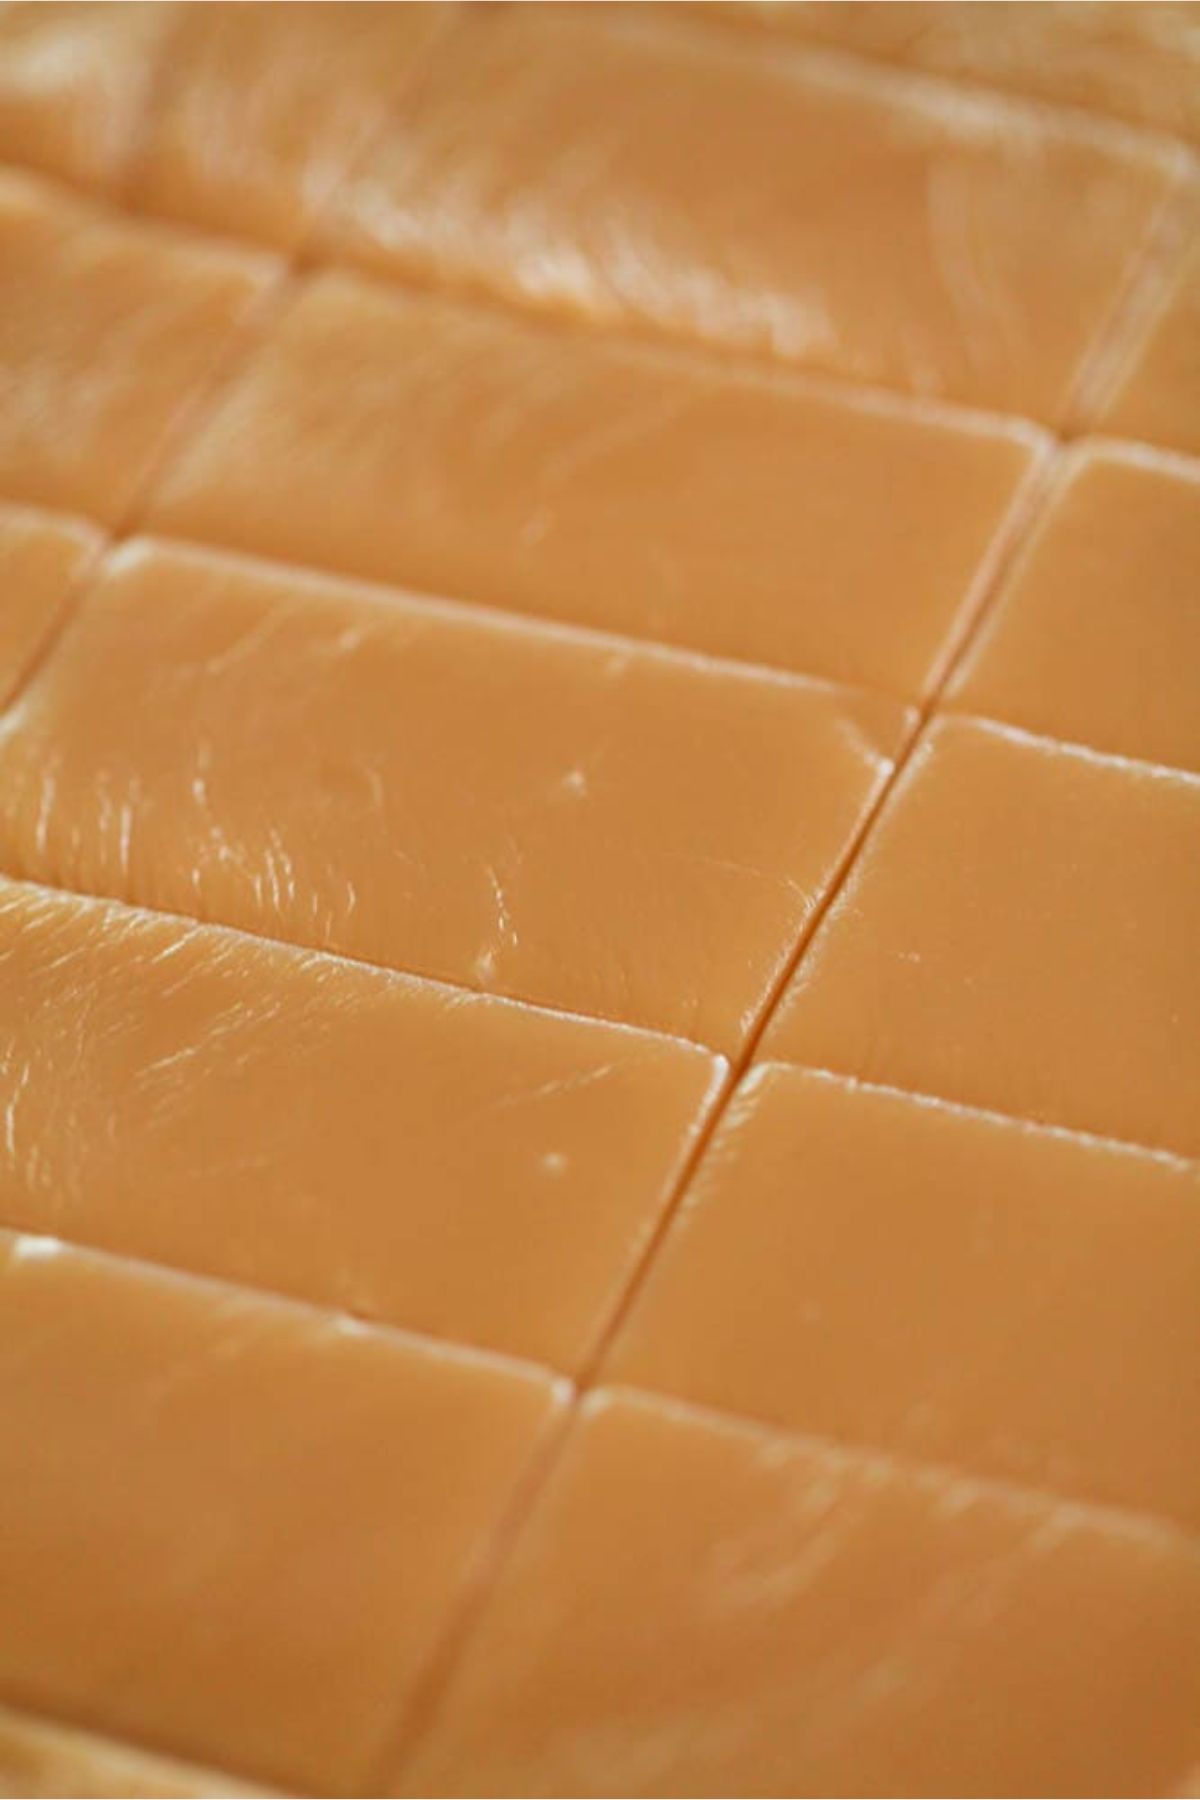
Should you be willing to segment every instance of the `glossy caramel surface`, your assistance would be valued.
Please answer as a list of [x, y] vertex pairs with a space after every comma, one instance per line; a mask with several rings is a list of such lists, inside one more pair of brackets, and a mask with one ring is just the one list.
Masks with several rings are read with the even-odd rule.
[[1180, 1795], [1200, 1792], [1200, 711], [1199, 8], [1187, 3], [593, 4], [13, 0], [0, 6], [0, 1795], [723, 1795]]

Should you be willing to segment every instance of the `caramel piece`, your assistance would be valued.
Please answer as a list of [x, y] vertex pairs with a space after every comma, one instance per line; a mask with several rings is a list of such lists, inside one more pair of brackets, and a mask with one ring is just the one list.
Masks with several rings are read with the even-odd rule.
[[420, 1344], [243, 1292], [164, 1275], [39, 1239], [2, 1236], [0, 1253], [0, 1682], [6, 1695], [194, 1760], [322, 1793], [366, 1785], [471, 1569], [485, 1548], [556, 1405], [553, 1382], [532, 1370]]
[[101, 544], [100, 536], [83, 522], [30, 508], [0, 504], [0, 705], [5, 704], [53, 630], [67, 594]]
[[297, 243], [311, 215], [361, 145], [398, 104], [411, 63], [445, 9], [433, 4], [382, 5], [353, 3], [287, 5], [206, 2], [189, 6], [143, 140], [131, 191], [136, 205], [215, 230], [241, 233], [285, 248]]
[[80, 5], [68, 0], [19, 0], [0, 9], [0, 159], [29, 165], [77, 185], [108, 189], [118, 184], [135, 146], [152, 87], [181, 11], [167, 0], [152, 4], [105, 0]]
[[613, 1378], [811, 1431], [1091, 1499], [1157, 1512], [1200, 1530], [1200, 1307], [1200, 1171], [1181, 1162], [807, 1071], [760, 1066], [729, 1109], [608, 1366]]
[[1200, 218], [1193, 214], [1192, 240], [1172, 279], [1164, 284], [1160, 299], [1101, 418], [1106, 430], [1200, 455], [1200, 407], [1196, 398], [1200, 387]]
[[735, 1047], [760, 1011], [887, 771], [903, 730], [901, 707], [880, 697], [424, 602], [186, 548], [138, 543], [115, 554], [50, 659], [0, 729], [0, 867], [55, 886], [124, 898], [473, 987]]
[[484, 9], [432, 59], [430, 73], [336, 198], [329, 230], [338, 252], [406, 277], [467, 285], [604, 324], [653, 329], [925, 394], [940, 394], [1056, 421], [1064, 412], [1080, 362], [1106, 321], [1179, 165], [1170, 153], [1111, 128], [766, 41], [623, 9], [542, 6]]
[[367, 1316], [569, 1365], [589, 1349], [671, 1191], [723, 1068], [696, 1048], [610, 1025], [574, 1020], [111, 903], [0, 882], [0, 1119], [0, 1216], [8, 1223], [333, 1305]]
[[1170, 462], [1130, 448], [1087, 445], [1070, 457], [1057, 494], [951, 689], [954, 706], [1106, 750], [1200, 771], [1200, 716], [1196, 679], [1200, 664], [1200, 613], [1195, 592], [1200, 560], [1200, 465]]
[[1193, 4], [1096, 0], [1027, 0], [1018, 6], [999, 0], [850, 0], [699, 0], [694, 10], [789, 31], [827, 44], [946, 75], [967, 78], [1051, 101], [1071, 104], [1200, 140], [1200, 9]]
[[131, 222], [64, 198], [26, 177], [0, 173], [0, 490], [6, 497], [77, 509], [112, 525], [118, 522], [159, 459], [180, 413], [203, 389], [271, 269], [269, 261]]
[[1021, 426], [978, 424], [968, 430], [917, 418], [894, 402], [833, 398], [804, 384], [622, 344], [602, 334], [561, 333], [493, 311], [381, 290], [332, 275], [306, 288], [178, 464], [151, 517], [167, 531], [448, 595], [917, 696], [960, 618], [973, 610], [975, 578], [1038, 440]]
[[87, 1733], [23, 1716], [0, 1706], [0, 1795], [6, 1800], [56, 1800], [68, 1794], [78, 1800], [228, 1800], [252, 1800], [268, 1791], [104, 1740]]
[[999, 726], [951, 718], [933, 725], [808, 950], [764, 1041], [764, 1054], [1191, 1156], [1200, 1152], [1200, 971], [1194, 951], [1200, 895], [1200, 778], [1062, 745]]
[[622, 1395], [591, 1400], [463, 1659], [430, 1734], [402, 1775], [405, 1794], [1159, 1794], [1193, 1762], [1200, 1742], [1200, 1558], [1178, 1535], [1153, 1524], [931, 1473]]

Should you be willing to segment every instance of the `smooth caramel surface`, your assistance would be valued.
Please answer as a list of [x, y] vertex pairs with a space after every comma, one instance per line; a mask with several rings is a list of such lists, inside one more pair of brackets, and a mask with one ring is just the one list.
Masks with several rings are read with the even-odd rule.
[[170, 46], [170, 56], [145, 117], [130, 185], [131, 198], [140, 207], [217, 231], [236, 232], [281, 248], [293, 245], [360, 146], [400, 101], [411, 64], [446, 9], [434, 4], [378, 5], [342, 0], [297, 6], [236, 4], [209, 0], [188, 6]]
[[1163, 1793], [1195, 1757], [1200, 1649], [1200, 1557], [1175, 1533], [1086, 1510], [660, 1407], [650, 1400], [618, 1394], [590, 1400], [400, 1791], [415, 1794], [926, 1794]]
[[217, 245], [189, 240], [96, 210], [32, 179], [0, 171], [0, 490], [7, 498], [81, 511], [109, 526], [118, 522], [154, 469], [183, 410], [200, 393], [270, 274], [270, 264]]
[[695, 11], [790, 31], [833, 46], [1104, 113], [1200, 141], [1200, 7], [1180, 0], [1084, 0], [1025, 0], [1015, 7], [1004, 0], [974, 0], [962, 6], [935, 0], [724, 0], [696, 0]]
[[552, 1383], [531, 1371], [428, 1347], [224, 1287], [188, 1282], [36, 1238], [2, 1235], [0, 1259], [0, 1682], [18, 1704], [64, 1711], [202, 1762], [234, 1767], [289, 1787], [367, 1785], [436, 1636], [556, 1405]]
[[588, 1350], [668, 1198], [723, 1073], [718, 1060], [672, 1040], [531, 1010], [179, 920], [18, 884], [0, 882], [0, 1096], [9, 1095], [8, 1133], [0, 1135], [0, 1215], [9, 1224], [283, 1292], [385, 1321], [570, 1365]]
[[933, 1462], [1162, 1515], [1195, 1532], [1200, 1523], [1200, 1171], [1181, 1163], [807, 1070], [761, 1066], [729, 1107], [606, 1369], [610, 1378], [767, 1419], [824, 1437], [884, 1447]]
[[64, 517], [33, 508], [0, 504], [0, 704], [8, 699], [51, 634], [70, 589], [99, 548], [101, 536], [81, 520]]
[[767, 1058], [794, 1061], [1010, 1114], [1197, 1156], [1200, 1144], [1195, 1096], [1200, 1086], [1200, 972], [1195, 955], [1195, 923], [1200, 907], [1200, 778], [1186, 773], [1100, 755], [972, 720], [944, 719], [918, 745], [885, 813], [816, 935], [763, 1040]]
[[522, 321], [500, 311], [389, 291], [331, 274], [304, 289], [173, 469], [150, 510], [154, 528], [425, 590], [917, 696], [927, 685], [944, 645], [977, 602], [977, 580], [1039, 446], [1034, 433], [979, 421], [954, 424], [748, 372]]
[[1132, 447], [1087, 444], [1069, 456], [1054, 501], [1027, 542], [1018, 566], [984, 622], [948, 692], [950, 705], [1104, 750], [1200, 772], [1200, 721], [1196, 674], [1200, 666], [1200, 608], [1195, 598], [1200, 559], [1200, 465], [1162, 459]]
[[16, 0], [0, 8], [0, 157], [83, 186], [108, 190], [119, 183], [136, 148], [145, 111], [160, 64], [183, 10], [171, 0], [145, 4], [138, 0]]
[[[48, 663], [0, 728], [0, 862], [14, 874], [201, 917], [464, 985], [686, 1035], [725, 1051], [738, 1045], [764, 1003], [903, 739], [902, 708], [874, 695], [711, 664], [327, 582], [308, 574], [137, 542], [114, 556]], [[141, 707], [146, 687], [170, 696], [169, 706]]]
[[944, 395], [1056, 421], [1063, 413], [1084, 357], [1114, 304], [1179, 165], [1167, 154], [1080, 122], [825, 58], [774, 42], [681, 28], [638, 8], [533, 6], [482, 9], [431, 58], [421, 83], [333, 201], [325, 236], [333, 252], [407, 278], [468, 286], [605, 325], [651, 329], [927, 395]]

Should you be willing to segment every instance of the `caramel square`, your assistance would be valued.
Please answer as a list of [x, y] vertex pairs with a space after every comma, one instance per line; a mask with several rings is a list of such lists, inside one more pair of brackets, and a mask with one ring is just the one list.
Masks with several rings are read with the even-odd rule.
[[1200, 906], [1200, 779], [1193, 775], [1108, 756], [965, 718], [937, 722], [917, 750], [805, 956], [763, 1043], [765, 1055], [1193, 1157], [1200, 1151], [1200, 970], [1194, 950]]
[[606, 1368], [610, 1377], [824, 1436], [1166, 1517], [1193, 1531], [1200, 1527], [1200, 1308], [1200, 1171], [1180, 1161], [806, 1070], [760, 1065], [726, 1113]]

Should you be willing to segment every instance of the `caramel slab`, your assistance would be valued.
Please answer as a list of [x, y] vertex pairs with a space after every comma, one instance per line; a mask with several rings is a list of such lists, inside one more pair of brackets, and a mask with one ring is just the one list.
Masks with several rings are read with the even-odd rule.
[[1200, 262], [1200, 195], [1193, 203], [1189, 242], [1168, 279], [1164, 280], [1158, 301], [1132, 347], [1128, 361], [1100, 418], [1106, 431], [1200, 455]]
[[212, 0], [188, 7], [143, 132], [130, 190], [135, 206], [215, 230], [239, 233], [282, 248], [296, 245], [313, 213], [359, 148], [400, 101], [411, 64], [446, 9], [434, 4], [381, 5], [346, 3], [295, 6], [228, 4]]
[[0, 9], [0, 160], [34, 167], [75, 185], [108, 190], [118, 185], [136, 148], [150, 94], [183, 10], [167, 0], [154, 4], [109, 0], [80, 4], [72, 0], [19, 0]]
[[0, 704], [6, 703], [58, 623], [65, 598], [101, 545], [101, 537], [83, 522], [38, 509], [0, 504]]
[[977, 638], [951, 689], [951, 705], [1097, 748], [1200, 771], [1200, 606], [1195, 595], [1200, 564], [1200, 465], [1160, 458], [1128, 447], [1087, 445], [1070, 457], [1057, 494]]
[[1200, 968], [1194, 951], [1200, 912], [1200, 777], [1062, 745], [989, 723], [951, 718], [936, 724], [918, 748], [857, 863], [814, 937], [764, 1041], [765, 1054], [1045, 1122], [1196, 1156], [1200, 1149]]
[[604, 1322], [669, 1196], [722, 1073], [720, 1061], [690, 1046], [622, 1028], [565, 1018], [204, 926], [36, 888], [0, 882], [0, 1118], [0, 1221], [347, 1309], [361, 1315], [568, 1365], [581, 1359]]
[[1194, 5], [1148, 0], [1136, 5], [1107, 0], [1082, 5], [1066, 0], [1046, 0], [1015, 6], [995, 0], [940, 0], [723, 0], [698, 0], [697, 12], [788, 31], [836, 47], [1061, 103], [1074, 105], [1200, 141], [1200, 54]]
[[802, 382], [625, 345], [605, 335], [557, 331], [490, 309], [388, 291], [333, 275], [307, 286], [173, 469], [150, 514], [155, 526], [176, 534], [745, 660], [853, 681], [912, 698], [920, 693], [977, 597], [977, 583], [1038, 441], [1019, 426], [922, 418], [898, 405], [813, 391]]
[[474, 1562], [481, 1554], [557, 1403], [550, 1379], [514, 1366], [439, 1350], [233, 1290], [171, 1277], [39, 1239], [0, 1237], [0, 1689], [10, 1701], [195, 1760], [288, 1786], [338, 1792], [364, 1783]]
[[1151, 1525], [660, 1407], [642, 1398], [603, 1395], [591, 1401], [502, 1578], [428, 1736], [402, 1771], [400, 1791], [410, 1794], [744, 1794], [751, 1795], [1164, 1793], [1194, 1762], [1200, 1732], [1194, 1700], [1200, 1678], [1200, 1558], [1181, 1536]]
[[159, 460], [182, 413], [205, 389], [250, 306], [273, 274], [269, 261], [118, 218], [23, 176], [0, 172], [0, 492], [8, 498], [80, 511], [109, 525], [119, 522]]
[[608, 1365], [611, 1377], [819, 1434], [1171, 1518], [1195, 1532], [1200, 1523], [1200, 1169], [1185, 1163], [809, 1071], [760, 1066], [725, 1115]]
[[608, 326], [652, 330], [831, 371], [841, 376], [1057, 420], [1065, 410], [1079, 366], [1109, 316], [1179, 166], [1178, 158], [1117, 129], [744, 35], [706, 32], [689, 19], [620, 8], [533, 6], [480, 9], [431, 62], [423, 81], [335, 198], [327, 235], [336, 252], [410, 279], [464, 285]]
[[725, 1050], [738, 1044], [763, 1005], [885, 774], [902, 734], [902, 709], [880, 697], [428, 603], [178, 547], [140, 543], [119, 550], [88, 594], [56, 650], [0, 728], [0, 867], [50, 885], [118, 897], [514, 997], [673, 1032]]

